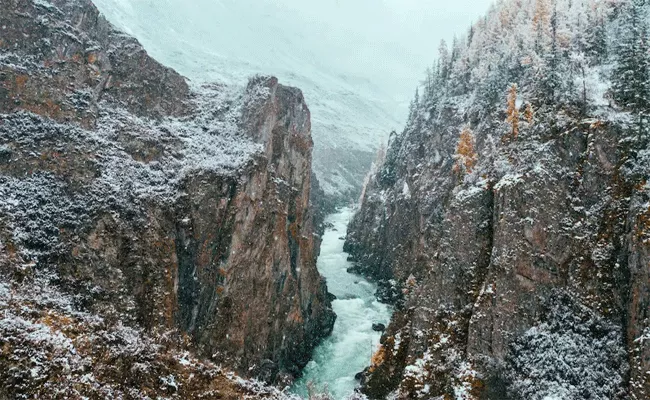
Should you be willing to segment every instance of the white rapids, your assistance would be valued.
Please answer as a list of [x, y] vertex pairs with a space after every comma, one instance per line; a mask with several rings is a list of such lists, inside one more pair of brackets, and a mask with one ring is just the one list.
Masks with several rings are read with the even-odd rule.
[[321, 274], [326, 278], [329, 291], [338, 298], [331, 303], [337, 316], [332, 335], [323, 341], [315, 350], [313, 359], [305, 368], [303, 377], [295, 383], [293, 391], [303, 396], [307, 396], [307, 384], [312, 381], [316, 390], [321, 392], [326, 390], [335, 400], [344, 399], [353, 393], [358, 383], [355, 379], [355, 375], [369, 365], [372, 354], [377, 348], [381, 334], [372, 330], [373, 323], [381, 323], [387, 325], [392, 313], [391, 307], [377, 301], [375, 297], [376, 285], [357, 275], [348, 273], [347, 268], [353, 265], [347, 260], [348, 254], [343, 251], [344, 240], [348, 223], [353, 213], [351, 209], [345, 208], [325, 219], [334, 226], [326, 229], [324, 234], [317, 266]]

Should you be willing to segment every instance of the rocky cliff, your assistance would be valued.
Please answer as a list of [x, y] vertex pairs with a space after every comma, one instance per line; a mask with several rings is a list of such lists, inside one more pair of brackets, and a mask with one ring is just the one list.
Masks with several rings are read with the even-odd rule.
[[[616, 87], [610, 81], [612, 64], [625, 61], [612, 56], [604, 62], [599, 51], [587, 54], [581, 71], [574, 65], [577, 50], [597, 43], [582, 22], [574, 24], [573, 19], [603, 12], [602, 35], [624, 29], [627, 6], [590, 2], [599, 6], [576, 17], [576, 3], [558, 1], [553, 16], [547, 15], [548, 29], [535, 36], [543, 1], [503, 2], [456, 44], [451, 55], [443, 51], [436, 69], [426, 79], [423, 96], [414, 99], [409, 123], [403, 133], [392, 137], [385, 159], [369, 179], [360, 208], [349, 228], [346, 247], [358, 263], [359, 270], [385, 282], [399, 307], [363, 380], [363, 389], [370, 397], [486, 399], [644, 399], [650, 397], [650, 300], [648, 220], [650, 205], [648, 133], [642, 122], [644, 112], [611, 100]], [[609, 39], [610, 53], [617, 51], [613, 38]], [[574, 44], [576, 35], [587, 42]]]
[[0, 324], [0, 395], [53, 397], [100, 396], [137, 398], [166, 393], [190, 399], [200, 395], [238, 398], [248, 392], [241, 388], [219, 393], [216, 376], [225, 376], [211, 362], [269, 382], [288, 382], [309, 361], [312, 348], [330, 331], [334, 320], [325, 285], [314, 264], [317, 252], [310, 201], [312, 143], [309, 111], [300, 90], [279, 85], [276, 78], [256, 77], [245, 88], [190, 84], [181, 76], [150, 58], [136, 40], [114, 29], [88, 0], [1, 0], [0, 23], [0, 301], [4, 311]]

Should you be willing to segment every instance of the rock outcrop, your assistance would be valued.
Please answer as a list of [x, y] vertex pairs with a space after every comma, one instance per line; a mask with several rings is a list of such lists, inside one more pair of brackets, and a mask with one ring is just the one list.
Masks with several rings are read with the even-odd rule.
[[[64, 318], [97, 319], [108, 337], [116, 325], [138, 330], [155, 347], [158, 340], [180, 335], [188, 338], [178, 349], [268, 382], [290, 381], [309, 360], [314, 346], [331, 331], [334, 319], [325, 283], [315, 267], [318, 244], [310, 208], [311, 158], [310, 114], [300, 90], [280, 85], [276, 78], [256, 77], [244, 88], [190, 84], [181, 76], [150, 58], [136, 40], [114, 29], [88, 0], [1, 0], [0, 21], [0, 235], [1, 305], [8, 310], [0, 324], [2, 395], [15, 396], [30, 393], [12, 377], [18, 365], [34, 368], [18, 354], [27, 334], [11, 322], [20, 319], [60, 338], [82, 355], [83, 320], [69, 336], [64, 325], [46, 319], [54, 313]], [[60, 376], [43, 364], [38, 388], [64, 386]], [[133, 383], [131, 396], [156, 394], [144, 381]], [[68, 371], [70, 382], [94, 369], [92, 361], [86, 361], [80, 371]], [[49, 297], [60, 297], [60, 303], [44, 299], [34, 285], [48, 288]], [[142, 361], [135, 358], [125, 361], [127, 370]], [[97, 374], [99, 388], [108, 375]], [[99, 395], [89, 389], [77, 395]]]
[[[399, 398], [524, 399], [560, 398], [643, 399], [650, 397], [649, 329], [650, 291], [648, 249], [650, 201], [648, 137], [636, 114], [602, 100], [606, 90], [574, 102], [570, 89], [553, 99], [539, 93], [539, 71], [526, 64], [503, 72], [503, 77], [479, 75], [487, 70], [501, 72], [497, 60], [520, 60], [527, 55], [525, 38], [502, 54], [488, 45], [507, 42], [527, 28], [527, 2], [516, 7], [505, 1], [472, 30], [474, 41], [458, 50], [446, 78], [439, 72], [437, 85], [413, 103], [411, 118], [403, 133], [392, 138], [384, 162], [370, 178], [360, 209], [349, 226], [346, 248], [359, 264], [358, 269], [393, 286], [401, 293], [400, 305], [364, 378], [364, 391], [372, 398], [384, 398], [391, 393]], [[608, 75], [595, 60], [588, 68], [608, 86]], [[458, 89], [466, 75], [477, 87]], [[517, 102], [517, 88], [507, 82], [518, 82], [521, 96], [531, 103]], [[506, 13], [516, 23], [500, 26]], [[497, 84], [496, 100], [486, 96]], [[567, 72], [566, 80], [579, 81]], [[553, 17], [565, 24], [563, 15]]]
[[[540, 126], [521, 134], [516, 143], [499, 148], [497, 157], [514, 168], [507, 175], [494, 172], [465, 181], [453, 171], [456, 135], [446, 133], [463, 124], [453, 118], [441, 120], [434, 125], [407, 130], [390, 149], [395, 157], [396, 179], [388, 180], [379, 173], [371, 183], [360, 209], [349, 227], [346, 246], [366, 274], [396, 285], [405, 298], [383, 338], [382, 354], [365, 384], [367, 392], [379, 399], [398, 388], [406, 397], [450, 393], [455, 388], [467, 386], [490, 399], [519, 398], [504, 389], [529, 378], [527, 394], [534, 395], [536, 385], [552, 385], [556, 371], [575, 387], [604, 385], [599, 398], [617, 398], [631, 392], [640, 400], [648, 394], [648, 312], [650, 305], [648, 219], [650, 195], [644, 171], [637, 175], [630, 171], [647, 169], [647, 150], [639, 151], [621, 139], [629, 128], [610, 121], [548, 121], [556, 111], [539, 111]], [[488, 151], [486, 142], [491, 126], [476, 126], [479, 153]], [[570, 356], [572, 371], [554, 370], [552, 363]], [[441, 156], [437, 166], [430, 157], [434, 151]], [[546, 356], [549, 365], [534, 364]], [[591, 365], [608, 365], [594, 372]]]

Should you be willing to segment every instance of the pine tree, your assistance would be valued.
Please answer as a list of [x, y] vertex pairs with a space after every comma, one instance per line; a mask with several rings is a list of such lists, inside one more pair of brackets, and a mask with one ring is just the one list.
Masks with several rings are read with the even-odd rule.
[[474, 25], [471, 25], [467, 35], [467, 45], [468, 47], [471, 46], [475, 31]]
[[622, 19], [622, 30], [617, 51], [617, 59], [618, 63], [613, 72], [613, 92], [615, 100], [623, 107], [631, 111], [639, 114], [639, 129], [643, 130], [643, 118], [647, 113], [650, 106], [650, 56], [648, 42], [648, 25], [646, 17], [647, 13], [645, 0], [633, 0], [624, 11]]
[[547, 36], [548, 36], [550, 20], [550, 9], [548, 0], [536, 0], [535, 10], [533, 18], [533, 27], [535, 35], [535, 45], [534, 43], [535, 51], [539, 54], [543, 54]]
[[553, 103], [557, 101], [558, 94], [562, 85], [562, 77], [560, 72], [561, 54], [559, 46], [557, 33], [558, 29], [558, 18], [557, 9], [554, 9], [550, 21], [551, 36], [550, 37], [550, 51], [544, 56], [544, 67], [541, 72], [542, 78], [541, 82], [542, 96], [544, 100], [550, 103]]
[[577, 99], [577, 105], [579, 106], [581, 114], [586, 116], [589, 104], [588, 102], [587, 77], [587, 68], [588, 62], [584, 53], [580, 52], [573, 53], [571, 58], [572, 70], [573, 73], [577, 73], [578, 77], [579, 89], [578, 87], [579, 95]]
[[392, 186], [396, 182], [399, 159], [399, 153], [404, 139], [404, 135], [399, 135], [393, 130], [389, 136], [388, 145], [384, 159], [378, 174], [377, 173], [379, 186], [386, 187]]
[[486, 70], [485, 76], [481, 80], [481, 86], [479, 87], [478, 96], [480, 100], [480, 104], [484, 111], [492, 111], [500, 107], [504, 90], [507, 87], [510, 80], [509, 72], [507, 66], [502, 64], [496, 64], [494, 65], [488, 64]]
[[432, 95], [434, 91], [434, 78], [432, 68], [428, 67], [425, 74], [424, 89], [423, 98], [424, 96], [425, 101], [432, 96]]
[[425, 96], [420, 96], [420, 89], [418, 86], [416, 89], [415, 95], [409, 106], [409, 113], [405, 129], [407, 130], [416, 129], [420, 126], [423, 121], [425, 114], [425, 107], [426, 105], [425, 100]]
[[438, 75], [437, 65], [432, 67], [428, 67], [426, 71], [426, 75], [424, 85], [423, 102], [427, 105], [435, 95], [437, 83]]
[[408, 123], [410, 124], [414, 122], [417, 117], [418, 111], [419, 113], [420, 99], [419, 88], [416, 88], [416, 90], [414, 98], [411, 102], [409, 106], [409, 112]]
[[602, 14], [601, 6], [593, 0], [590, 1], [591, 11], [587, 17], [587, 22], [585, 36], [585, 51], [592, 64], [601, 64], [608, 58], [607, 38], [607, 34], [605, 22], [605, 18]]
[[530, 102], [526, 102], [526, 106], [524, 116], [529, 125], [532, 125], [534, 122], [534, 111], [531, 103]]
[[459, 57], [459, 56], [462, 52], [462, 48], [461, 43], [456, 35], [455, 37], [454, 35], [452, 43], [451, 52], [450, 64], [453, 64]]
[[440, 76], [443, 83], [446, 83], [448, 79], [450, 74], [451, 64], [451, 60], [448, 47], [446, 42], [444, 39], [440, 41], [439, 50], [438, 67]]

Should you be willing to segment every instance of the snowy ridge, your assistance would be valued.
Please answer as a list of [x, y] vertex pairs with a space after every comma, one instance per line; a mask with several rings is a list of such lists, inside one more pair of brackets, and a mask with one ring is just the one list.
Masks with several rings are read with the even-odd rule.
[[[0, 179], [0, 193], [5, 200], [0, 207], [13, 220], [14, 238], [19, 244], [28, 241], [49, 241], [53, 238], [40, 224], [48, 220], [52, 227], [64, 225], [74, 226], [99, 207], [116, 207], [124, 211], [143, 201], [153, 201], [170, 204], [183, 194], [177, 189], [183, 180], [198, 172], [212, 172], [226, 176], [237, 176], [262, 149], [262, 144], [255, 143], [239, 127], [242, 106], [253, 99], [240, 88], [228, 88], [221, 86], [195, 86], [192, 97], [196, 112], [185, 117], [164, 119], [160, 121], [136, 116], [122, 109], [103, 103], [96, 129], [91, 131], [69, 125], [64, 125], [30, 113], [22, 112], [0, 116], [0, 140], [9, 144], [0, 149], [0, 155], [29, 165], [40, 160], [57, 163], [79, 154], [87, 160], [86, 170], [70, 171], [73, 181], [88, 185], [84, 191], [69, 199], [65, 189], [65, 182], [47, 173], [34, 174], [26, 179], [3, 175]], [[269, 92], [261, 91], [257, 96], [268, 96]]]

